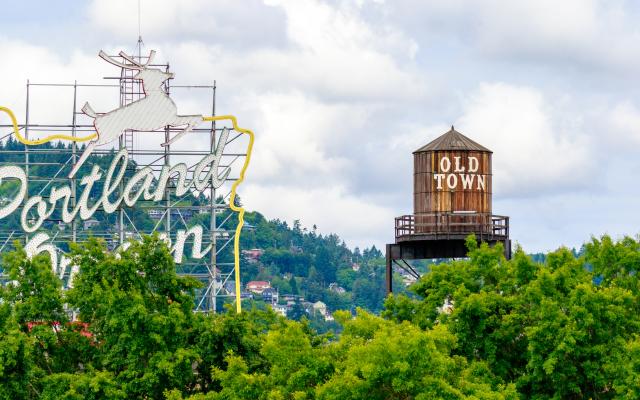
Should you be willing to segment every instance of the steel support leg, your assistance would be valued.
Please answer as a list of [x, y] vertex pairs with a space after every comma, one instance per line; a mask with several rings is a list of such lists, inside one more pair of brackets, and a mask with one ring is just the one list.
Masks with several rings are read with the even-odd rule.
[[392, 292], [392, 267], [391, 248], [392, 244], [387, 244], [386, 247], [386, 291], [387, 295], [391, 294]]

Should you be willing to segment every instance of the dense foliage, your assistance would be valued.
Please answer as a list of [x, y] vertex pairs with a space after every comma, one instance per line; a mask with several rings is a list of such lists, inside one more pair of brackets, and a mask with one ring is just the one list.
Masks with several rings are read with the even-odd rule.
[[436, 266], [412, 287], [415, 297], [400, 295], [388, 298], [382, 318], [361, 310], [334, 313], [344, 329], [339, 336], [317, 333], [307, 323], [278, 318], [273, 312], [254, 309], [238, 315], [232, 313], [209, 315], [193, 312], [196, 281], [178, 276], [168, 249], [159, 239], [150, 237], [119, 254], [105, 251], [104, 244], [94, 240], [71, 249], [74, 263], [80, 267], [72, 289], [63, 291], [45, 256], [29, 260], [20, 248], [5, 259], [11, 281], [0, 290], [0, 399], [366, 399], [589, 399], [638, 398], [640, 393], [640, 285], [637, 274], [640, 264], [640, 242], [629, 238], [616, 242], [607, 237], [589, 242], [579, 258], [565, 248], [546, 255], [545, 265], [535, 262], [518, 249], [513, 260], [506, 261], [499, 246], [493, 249], [470, 240], [470, 258]]
[[[584, 247], [584, 256], [576, 258], [573, 252], [563, 248], [546, 256], [546, 264], [535, 263], [518, 248], [512, 261], [505, 261], [500, 248], [476, 247], [475, 241], [469, 240], [470, 259], [437, 266], [411, 289], [422, 298], [414, 300], [401, 296], [388, 299], [384, 316], [399, 323], [409, 321], [426, 330], [445, 325], [457, 339], [457, 345], [452, 354], [461, 356], [468, 360], [485, 362], [498, 383], [515, 383], [522, 398], [543, 399], [603, 399], [622, 398], [635, 399], [640, 397], [640, 377], [638, 348], [640, 329], [640, 282], [637, 273], [640, 268], [640, 243], [630, 238], [615, 242], [606, 236], [599, 240], [594, 239]], [[450, 313], [442, 313], [437, 310], [447, 298], [454, 306]]]

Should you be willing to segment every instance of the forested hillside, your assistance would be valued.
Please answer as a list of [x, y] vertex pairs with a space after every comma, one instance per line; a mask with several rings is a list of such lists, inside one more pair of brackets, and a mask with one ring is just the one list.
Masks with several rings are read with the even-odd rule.
[[[354, 310], [357, 306], [377, 313], [382, 309], [385, 293], [384, 255], [374, 246], [362, 251], [356, 247], [352, 252], [336, 234], [326, 235], [317, 234], [315, 225], [311, 231], [301, 227], [299, 221], [295, 221], [292, 227], [279, 220], [268, 221], [259, 213], [255, 212], [246, 214], [245, 219], [253, 228], [243, 232], [241, 243], [243, 249], [259, 249], [264, 252], [255, 260], [248, 260], [245, 255], [242, 262], [242, 282], [246, 283], [254, 280], [269, 281], [279, 292], [280, 296], [289, 294], [302, 296], [309, 302], [323, 301], [331, 311], [342, 309]], [[404, 286], [399, 278], [395, 289], [403, 290]]]

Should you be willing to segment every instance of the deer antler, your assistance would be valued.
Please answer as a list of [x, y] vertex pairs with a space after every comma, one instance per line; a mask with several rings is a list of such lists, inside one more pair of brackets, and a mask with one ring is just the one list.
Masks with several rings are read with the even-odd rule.
[[[122, 68], [129, 69], [141, 70], [145, 67], [139, 64], [134, 62], [134, 64], [125, 64], [113, 59], [113, 58], [107, 55], [104, 51], [100, 50], [99, 55], [102, 58], [106, 61], [116, 66], [118, 66]], [[133, 62], [133, 61], [127, 58], [124, 59], [127, 59]]]
[[147, 61], [145, 64], [142, 64], [132, 59], [132, 58], [122, 51], [118, 54], [126, 60], [138, 66], [142, 67], [146, 67], [151, 64], [152, 61], [155, 56], [155, 50], [151, 50]]

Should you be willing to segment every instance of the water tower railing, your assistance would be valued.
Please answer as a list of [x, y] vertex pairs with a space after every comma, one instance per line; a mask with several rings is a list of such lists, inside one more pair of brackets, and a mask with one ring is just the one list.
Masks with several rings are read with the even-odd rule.
[[427, 236], [437, 238], [449, 238], [453, 236], [463, 236], [474, 233], [480, 240], [502, 240], [508, 238], [509, 234], [509, 217], [496, 215], [488, 213], [464, 212], [447, 212], [443, 213], [424, 213], [413, 215], [405, 215], [395, 218], [395, 231], [396, 239], [401, 238], [409, 238], [412, 236]]

